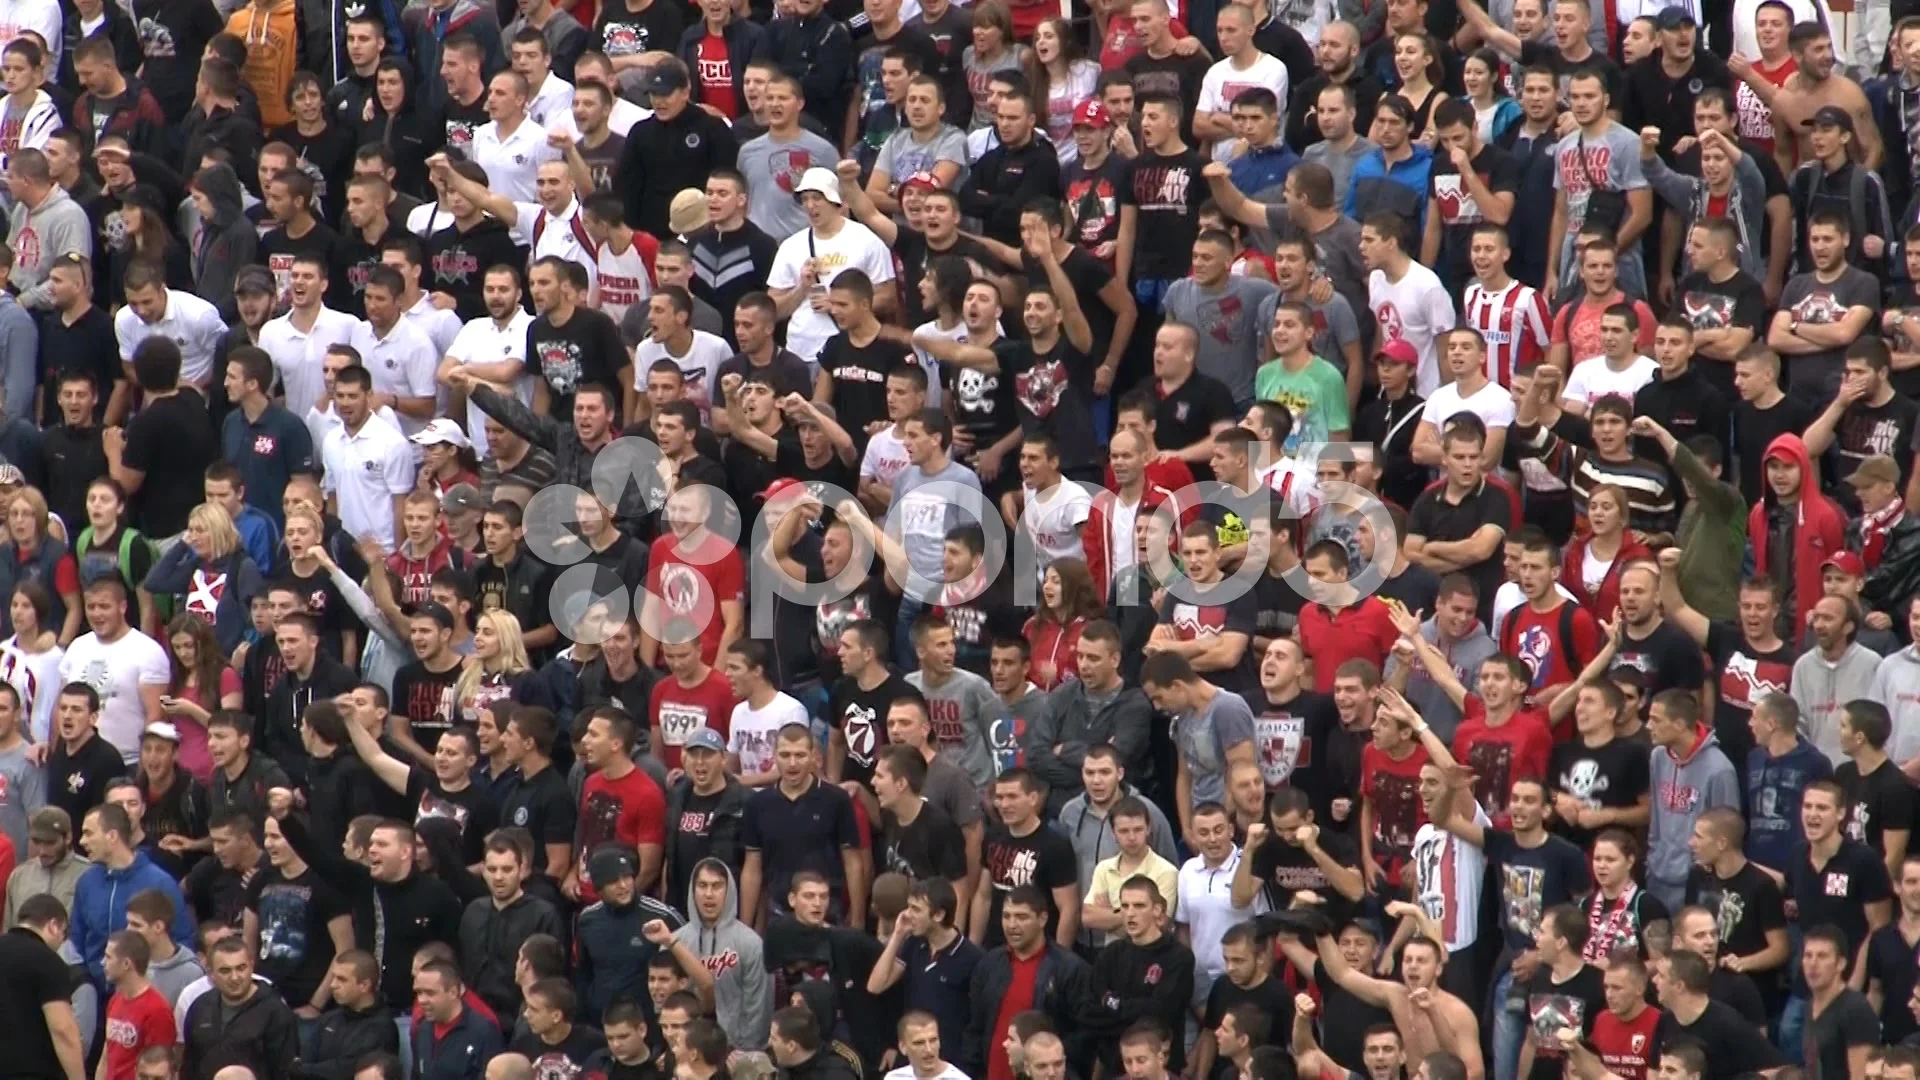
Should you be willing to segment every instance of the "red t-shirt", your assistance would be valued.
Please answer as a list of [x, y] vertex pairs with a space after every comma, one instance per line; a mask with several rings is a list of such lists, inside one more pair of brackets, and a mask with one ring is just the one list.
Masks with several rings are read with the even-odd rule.
[[1606, 1069], [1623, 1080], [1647, 1080], [1653, 1055], [1655, 1032], [1662, 1014], [1660, 1009], [1647, 1007], [1633, 1021], [1622, 1021], [1610, 1010], [1601, 1010], [1595, 1019], [1589, 1039]]
[[1298, 635], [1303, 652], [1313, 659], [1315, 692], [1331, 694], [1338, 668], [1348, 660], [1363, 658], [1382, 668], [1399, 636], [1385, 603], [1376, 597], [1367, 597], [1358, 604], [1348, 606], [1337, 613], [1317, 602], [1303, 605], [1298, 617]]
[[[1499, 644], [1502, 650], [1519, 658], [1530, 673], [1527, 703], [1532, 704], [1540, 691], [1572, 682], [1582, 668], [1600, 650], [1600, 630], [1592, 613], [1570, 601], [1563, 602], [1571, 608], [1570, 612], [1558, 607], [1544, 613], [1536, 612], [1530, 604], [1522, 604], [1508, 617]], [[1563, 623], [1571, 629], [1572, 642], [1560, 640]], [[1571, 739], [1570, 727], [1565, 735], [1556, 731], [1555, 738]]]
[[730, 56], [724, 38], [709, 32], [697, 44], [697, 78], [700, 88], [700, 101], [715, 108], [730, 118], [738, 116]]
[[1505, 817], [1510, 786], [1517, 779], [1546, 780], [1553, 743], [1545, 716], [1537, 709], [1521, 709], [1498, 727], [1489, 727], [1485, 703], [1478, 695], [1468, 695], [1464, 703], [1462, 722], [1456, 731], [1452, 751], [1457, 761], [1475, 771], [1474, 797], [1497, 824]]
[[669, 676], [656, 683], [650, 694], [650, 723], [661, 730], [660, 744], [652, 748], [669, 770], [682, 768], [681, 751], [687, 739], [701, 728], [713, 729], [724, 740], [728, 737], [731, 713], [737, 703], [728, 681], [718, 670], [709, 669], [706, 679], [694, 687], [683, 687], [677, 678]]
[[987, 1080], [1016, 1080], [1004, 1048], [1004, 1036], [1014, 1017], [1032, 1007], [1039, 968], [1046, 953], [1043, 949], [1036, 952], [1032, 958], [1023, 960], [1009, 950], [1009, 960], [1011, 967], [1011, 979], [1000, 1003], [994, 1026], [989, 1033], [989, 1066]]
[[1730, 196], [1713, 196], [1709, 195], [1707, 203], [1706, 218], [1726, 217]]
[[[1603, 302], [1593, 300], [1581, 287], [1582, 299], [1562, 308], [1556, 316], [1551, 327], [1551, 343], [1569, 345], [1569, 362], [1574, 364], [1604, 354], [1600, 330], [1600, 321], [1606, 309], [1628, 299], [1618, 288]], [[1651, 353], [1655, 323], [1651, 309], [1644, 301], [1631, 300], [1640, 322], [1636, 337], [1636, 349], [1643, 354]]]
[[106, 1042], [107, 1080], [133, 1080], [137, 1073], [137, 1059], [144, 1050], [153, 1046], [173, 1046], [177, 1040], [177, 1024], [164, 995], [150, 985], [138, 996], [130, 999], [117, 992], [110, 997], [107, 1012]]
[[[666, 835], [666, 801], [659, 785], [637, 766], [619, 780], [608, 780], [600, 770], [590, 773], [584, 781], [577, 825], [576, 849], [584, 860], [601, 845], [615, 843], [632, 848], [642, 845], [664, 846]], [[589, 880], [583, 874], [580, 881], [583, 901], [591, 903], [598, 899]]]
[[669, 533], [656, 539], [651, 545], [647, 589], [658, 601], [657, 622], [644, 628], [657, 638], [667, 626], [684, 618], [701, 627], [702, 660], [710, 665], [715, 664], [724, 627], [720, 604], [730, 601], [745, 603], [745, 574], [739, 550], [710, 532], [691, 551], [683, 550], [677, 537]]
[[1361, 791], [1372, 812], [1372, 856], [1387, 874], [1389, 884], [1399, 884], [1402, 868], [1410, 856], [1414, 838], [1427, 817], [1419, 796], [1419, 770], [1431, 760], [1425, 748], [1416, 744], [1412, 753], [1397, 761], [1370, 742], [1361, 750]]

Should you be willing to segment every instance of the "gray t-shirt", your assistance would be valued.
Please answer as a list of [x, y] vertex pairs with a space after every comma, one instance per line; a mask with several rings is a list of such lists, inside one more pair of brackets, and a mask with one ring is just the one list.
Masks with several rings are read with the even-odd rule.
[[1365, 137], [1358, 137], [1343, 151], [1337, 151], [1330, 143], [1323, 141], [1311, 145], [1301, 153], [1302, 163], [1318, 163], [1326, 167], [1334, 178], [1334, 206], [1344, 206], [1352, 175], [1359, 161], [1378, 147]]
[[1176, 719], [1174, 732], [1175, 742], [1191, 777], [1191, 798], [1194, 804], [1210, 801], [1225, 803], [1226, 766], [1227, 752], [1234, 747], [1251, 741], [1254, 736], [1254, 717], [1246, 701], [1236, 693], [1217, 689], [1212, 700], [1202, 711], [1185, 713]]
[[[929, 476], [921, 467], [910, 465], [894, 479], [887, 526], [891, 533], [898, 521], [898, 533], [914, 572], [932, 582], [941, 581], [945, 534], [957, 525], [983, 522], [986, 504], [979, 479], [972, 469], [952, 461], [941, 471]], [[945, 485], [938, 490], [920, 491], [934, 485]]]
[[[1306, 300], [1314, 315], [1314, 331], [1311, 347], [1315, 354], [1346, 375], [1347, 357], [1343, 350], [1346, 345], [1360, 342], [1359, 327], [1353, 309], [1344, 296], [1336, 292], [1325, 305]], [[1257, 324], [1264, 332], [1272, 327], [1274, 316], [1281, 300], [1281, 293], [1277, 290], [1260, 304], [1256, 314]], [[1271, 343], [1269, 333], [1260, 350], [1262, 359], [1271, 357]]]
[[1349, 308], [1364, 329], [1370, 333], [1373, 325], [1368, 280], [1370, 274], [1359, 252], [1361, 229], [1359, 223], [1345, 216], [1337, 217], [1332, 225], [1310, 236], [1287, 217], [1285, 204], [1266, 204], [1268, 227], [1281, 239], [1297, 238], [1311, 242], [1315, 263], [1329, 280], [1335, 292], [1347, 300]]
[[982, 793], [973, 783], [966, 771], [936, 753], [928, 768], [921, 796], [929, 803], [945, 811], [956, 826], [963, 828], [981, 822], [985, 815]]
[[1002, 71], [1020, 72], [1022, 67], [1022, 47], [1017, 46], [1003, 50], [995, 60], [985, 62], [979, 61], [974, 46], [968, 45], [962, 53], [962, 67], [966, 82], [974, 98], [974, 107], [968, 131], [977, 131], [994, 125], [995, 116], [986, 106], [987, 89], [993, 74]]
[[1269, 281], [1231, 274], [1217, 291], [1205, 289], [1190, 277], [1177, 280], [1168, 287], [1162, 304], [1167, 317], [1197, 328], [1199, 344], [1196, 365], [1199, 371], [1224, 383], [1231, 392], [1237, 407], [1252, 404], [1254, 375], [1260, 361], [1263, 330], [1255, 316], [1264, 301], [1278, 292], [1275, 285]]
[[[1424, 665], [1416, 660], [1411, 665], [1405, 696], [1445, 744], [1451, 744], [1462, 717], [1461, 711], [1428, 675]], [[1480, 668], [1487, 659], [1497, 654], [1497, 645], [1480, 624], [1465, 639], [1440, 645], [1438, 626], [1429, 618], [1421, 627], [1422, 638], [1438, 646], [1451, 663], [1454, 676], [1470, 689], [1476, 686]], [[1389, 680], [1404, 665], [1397, 655], [1387, 661], [1385, 673]]]
[[[1591, 196], [1596, 184], [1601, 191], [1624, 193], [1648, 188], [1640, 156], [1640, 137], [1620, 123], [1613, 122], [1598, 137], [1589, 137], [1577, 130], [1563, 139], [1554, 149], [1556, 163], [1554, 181], [1556, 190], [1566, 192], [1566, 231], [1561, 238], [1561, 267], [1570, 267], [1574, 243], [1585, 222]], [[1584, 146], [1584, 162], [1574, 156]], [[1622, 252], [1623, 262], [1636, 253]]]
[[15, 851], [24, 855], [27, 851], [28, 817], [46, 804], [45, 769], [29, 762], [27, 756], [30, 744], [24, 742], [10, 751], [0, 752], [0, 782], [4, 782], [4, 790], [0, 792], [0, 828], [12, 843]]
[[968, 157], [966, 137], [957, 127], [942, 123], [930, 140], [919, 142], [911, 129], [903, 127], [890, 135], [882, 146], [874, 166], [875, 171], [885, 172], [896, 187], [917, 172], [931, 172], [939, 162], [951, 162], [959, 166], [960, 172], [951, 186], [955, 191], [964, 184], [968, 170]]
[[[1804, 325], [1821, 325], [1841, 322], [1852, 306], [1865, 306], [1877, 317], [1868, 323], [1867, 332], [1872, 332], [1880, 310], [1881, 293], [1876, 277], [1849, 264], [1832, 283], [1821, 282], [1814, 273], [1795, 274], [1783, 286], [1780, 308]], [[1844, 371], [1845, 347], [1815, 353], [1783, 356], [1796, 396], [1810, 401], [1829, 402], [1839, 389]]]
[[989, 749], [992, 727], [1006, 710], [985, 678], [957, 667], [940, 687], [928, 687], [924, 670], [905, 675], [905, 681], [925, 696], [940, 757], [963, 769], [978, 792], [984, 793], [996, 774]]
[[841, 155], [826, 139], [802, 128], [792, 140], [778, 140], [771, 132], [755, 137], [742, 145], [738, 154], [738, 168], [747, 181], [750, 199], [748, 217], [751, 222], [776, 240], [782, 240], [807, 227], [809, 222], [793, 192], [806, 170], [811, 167], [834, 168]]

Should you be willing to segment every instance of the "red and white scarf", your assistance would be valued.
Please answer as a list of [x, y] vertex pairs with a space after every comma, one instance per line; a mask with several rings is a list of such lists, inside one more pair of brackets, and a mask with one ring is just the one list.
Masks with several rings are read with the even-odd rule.
[[1589, 924], [1589, 938], [1582, 954], [1584, 961], [1597, 964], [1604, 962], [1624, 936], [1637, 946], [1637, 886], [1629, 884], [1610, 908], [1603, 894], [1597, 891], [1588, 912]]
[[1904, 500], [1897, 497], [1879, 512], [1864, 512], [1861, 518], [1862, 560], [1868, 571], [1876, 568], [1883, 554], [1887, 537], [1892, 527], [1904, 514]]

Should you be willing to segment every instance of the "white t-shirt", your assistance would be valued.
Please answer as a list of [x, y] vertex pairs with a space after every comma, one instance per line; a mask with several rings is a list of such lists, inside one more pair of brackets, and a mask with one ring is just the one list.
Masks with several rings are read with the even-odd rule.
[[1611, 559], [1602, 560], [1596, 556], [1590, 545], [1583, 550], [1581, 573], [1582, 583], [1590, 593], [1595, 592], [1601, 585], [1615, 560]]
[[215, 306], [195, 294], [168, 288], [167, 305], [160, 319], [154, 323], [145, 322], [130, 306], [121, 308], [113, 319], [122, 362], [130, 363], [139, 344], [151, 334], [172, 338], [180, 346], [183, 357], [180, 380], [202, 388], [209, 386], [213, 378], [214, 355], [229, 329]]
[[490, 121], [474, 130], [469, 157], [487, 172], [489, 190], [518, 202], [536, 202], [536, 173], [543, 162], [561, 159], [560, 152], [548, 142], [546, 128], [524, 119], [509, 136], [501, 137], [497, 122]]
[[653, 363], [663, 358], [672, 359], [680, 366], [685, 382], [685, 398], [700, 409], [703, 423], [710, 425], [713, 397], [718, 391], [718, 368], [734, 355], [722, 338], [700, 330], [693, 330], [691, 343], [685, 355], [672, 355], [663, 343], [650, 339], [636, 347], [634, 364], [635, 390], [645, 393], [647, 374]]
[[1177, 879], [1177, 923], [1189, 927], [1196, 968], [1196, 993], [1205, 993], [1199, 989], [1221, 976], [1225, 970], [1220, 938], [1230, 926], [1248, 920], [1268, 910], [1264, 890], [1256, 890], [1254, 903], [1247, 907], [1235, 907], [1231, 900], [1232, 884], [1242, 853], [1237, 846], [1220, 867], [1208, 868], [1204, 856], [1195, 855], [1180, 866]]
[[746, 700], [737, 703], [731, 715], [728, 751], [740, 758], [740, 775], [761, 774], [776, 771], [775, 749], [779, 730], [790, 724], [810, 725], [810, 718], [804, 706], [784, 692], [777, 692], [764, 708], [754, 710]]
[[137, 761], [147, 717], [139, 689], [143, 686], [166, 686], [170, 680], [170, 657], [157, 641], [130, 626], [113, 643], [104, 642], [92, 631], [73, 640], [59, 667], [61, 684], [77, 681], [91, 686], [101, 698], [99, 734], [118, 749], [125, 763]]
[[[1232, 59], [1223, 59], [1212, 65], [1204, 77], [1197, 105], [1197, 110], [1229, 115], [1235, 98], [1244, 91], [1257, 88], [1271, 90], [1278, 99], [1280, 115], [1286, 115], [1289, 92], [1289, 75], [1284, 63], [1269, 54], [1259, 51], [1253, 64], [1244, 70], [1236, 68]], [[1213, 158], [1218, 161], [1228, 161], [1236, 140], [1224, 139], [1214, 145]]]
[[67, 651], [57, 644], [38, 654], [29, 654], [21, 648], [17, 635], [0, 642], [0, 679], [13, 686], [20, 699], [20, 711], [29, 718], [28, 732], [32, 742], [45, 743], [51, 736], [54, 708], [62, 682], [59, 671]]
[[[1449, 952], [1470, 948], [1476, 942], [1479, 925], [1478, 915], [1482, 881], [1485, 871], [1485, 853], [1479, 848], [1430, 823], [1420, 826], [1412, 850], [1411, 861], [1415, 874], [1414, 900], [1445, 932]], [[1484, 811], [1475, 804], [1475, 823], [1487, 828], [1491, 824]]]
[[[446, 353], [462, 365], [485, 364], [513, 361], [525, 364], [528, 328], [534, 317], [518, 306], [505, 325], [501, 326], [488, 314], [465, 323]], [[484, 458], [487, 452], [484, 413], [469, 400], [467, 407], [467, 430], [476, 455]], [[533, 401], [533, 376], [524, 373], [514, 384], [515, 396], [531, 409]]]
[[[916, 343], [913, 351], [917, 361], [927, 374], [926, 408], [940, 408], [943, 400], [943, 392], [940, 363]], [[952, 328], [941, 328], [936, 320], [929, 320], [915, 330], [915, 337], [922, 333], [940, 337], [958, 343], [967, 340], [968, 331], [964, 321], [957, 321]]]
[[[580, 203], [576, 198], [560, 215], [551, 215], [539, 203], [516, 203], [515, 235], [530, 246], [529, 263], [546, 256], [553, 255], [582, 266], [588, 274], [588, 295], [592, 295], [597, 279], [598, 261], [593, 251], [584, 243], [569, 222], [583, 213]], [[537, 231], [540, 237], [534, 240]]]
[[311, 329], [303, 333], [294, 325], [292, 313], [269, 321], [260, 329], [259, 346], [270, 355], [283, 386], [288, 410], [299, 416], [322, 404], [326, 397], [323, 367], [325, 353], [332, 345], [350, 342], [357, 320], [348, 314], [322, 306], [316, 315]]
[[1493, 382], [1488, 382], [1481, 389], [1463, 398], [1454, 382], [1438, 387], [1428, 398], [1422, 417], [1422, 422], [1432, 423], [1437, 431], [1444, 432], [1447, 425], [1453, 418], [1463, 412], [1470, 412], [1479, 418], [1490, 431], [1511, 427], [1516, 414], [1510, 391]]
[[1021, 528], [1034, 543], [1038, 571], [1043, 572], [1055, 559], [1084, 556], [1079, 530], [1087, 522], [1091, 506], [1091, 497], [1082, 485], [1063, 479], [1043, 494], [1028, 485], [1023, 485], [1024, 506], [1021, 519]]
[[1124, 503], [1117, 495], [1106, 507], [1109, 559], [1111, 564], [1108, 573], [1109, 582], [1118, 578], [1136, 563], [1137, 548], [1134, 539], [1135, 524], [1140, 507], [1140, 502]]
[[[768, 277], [769, 289], [782, 290], [797, 287], [808, 259], [817, 259], [823, 267], [817, 287], [824, 290], [845, 269], [861, 269], [876, 286], [895, 280], [892, 253], [871, 230], [859, 222], [847, 220], [832, 238], [819, 237], [810, 226], [787, 238], [778, 249]], [[804, 297], [789, 320], [787, 348], [802, 359], [813, 363], [825, 342], [840, 331], [828, 314], [814, 311]]]
[[459, 317], [454, 311], [438, 307], [432, 301], [431, 293], [422, 292], [420, 298], [403, 314], [403, 321], [421, 333], [431, 345], [436, 357], [436, 365], [457, 336], [463, 325]]
[[860, 466], [860, 478], [871, 479], [891, 489], [893, 482], [911, 463], [903, 443], [890, 426], [871, 437]]
[[1574, 365], [1563, 391], [1563, 401], [1577, 403], [1590, 408], [1594, 402], [1607, 395], [1620, 395], [1631, 404], [1638, 389], [1650, 382], [1658, 375], [1659, 367], [1655, 361], [1645, 356], [1636, 356], [1625, 371], [1616, 371], [1609, 366], [1606, 358], [1602, 356], [1579, 361]]
[[[403, 317], [381, 338], [370, 323], [362, 320], [356, 327], [349, 343], [361, 354], [363, 366], [368, 370], [375, 391], [402, 397], [437, 398], [439, 389], [436, 377], [440, 356], [427, 336]], [[409, 437], [426, 427], [427, 420], [399, 414], [400, 430]]]
[[342, 423], [328, 435], [322, 449], [323, 491], [336, 497], [342, 527], [355, 538], [374, 537], [387, 552], [393, 550], [395, 527], [392, 499], [412, 491], [417, 479], [412, 445], [398, 429], [377, 417], [369, 417], [357, 433], [349, 433]]
[[[1519, 583], [1510, 581], [1501, 584], [1496, 592], [1493, 608], [1493, 624], [1490, 632], [1496, 641], [1501, 639], [1506, 621], [1510, 615], [1526, 602], [1526, 597]], [[1556, 581], [1554, 586], [1557, 592], [1569, 602], [1578, 603], [1577, 598], [1567, 589]]]
[[[909, 1064], [894, 1069], [885, 1074], [884, 1080], [921, 1080], [913, 1066]], [[930, 1080], [971, 1080], [964, 1073], [950, 1063], [944, 1063], [945, 1069]]]
[[1418, 263], [1409, 263], [1407, 271], [1398, 282], [1390, 282], [1383, 270], [1374, 270], [1369, 277], [1369, 303], [1379, 328], [1379, 342], [1405, 340], [1413, 346], [1418, 356], [1417, 387], [1422, 396], [1431, 399], [1440, 382], [1436, 340], [1456, 325], [1454, 301], [1432, 270]]
[[619, 325], [629, 307], [647, 302], [652, 292], [652, 281], [637, 244], [630, 244], [624, 252], [614, 253], [609, 243], [599, 245], [595, 268], [598, 285], [597, 307]]

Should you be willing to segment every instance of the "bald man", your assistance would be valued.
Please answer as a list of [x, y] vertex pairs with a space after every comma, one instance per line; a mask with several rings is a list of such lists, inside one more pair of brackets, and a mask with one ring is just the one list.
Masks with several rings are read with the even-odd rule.
[[532, 1080], [533, 1074], [532, 1063], [525, 1055], [514, 1053], [505, 1053], [494, 1057], [487, 1066], [484, 1080]]

